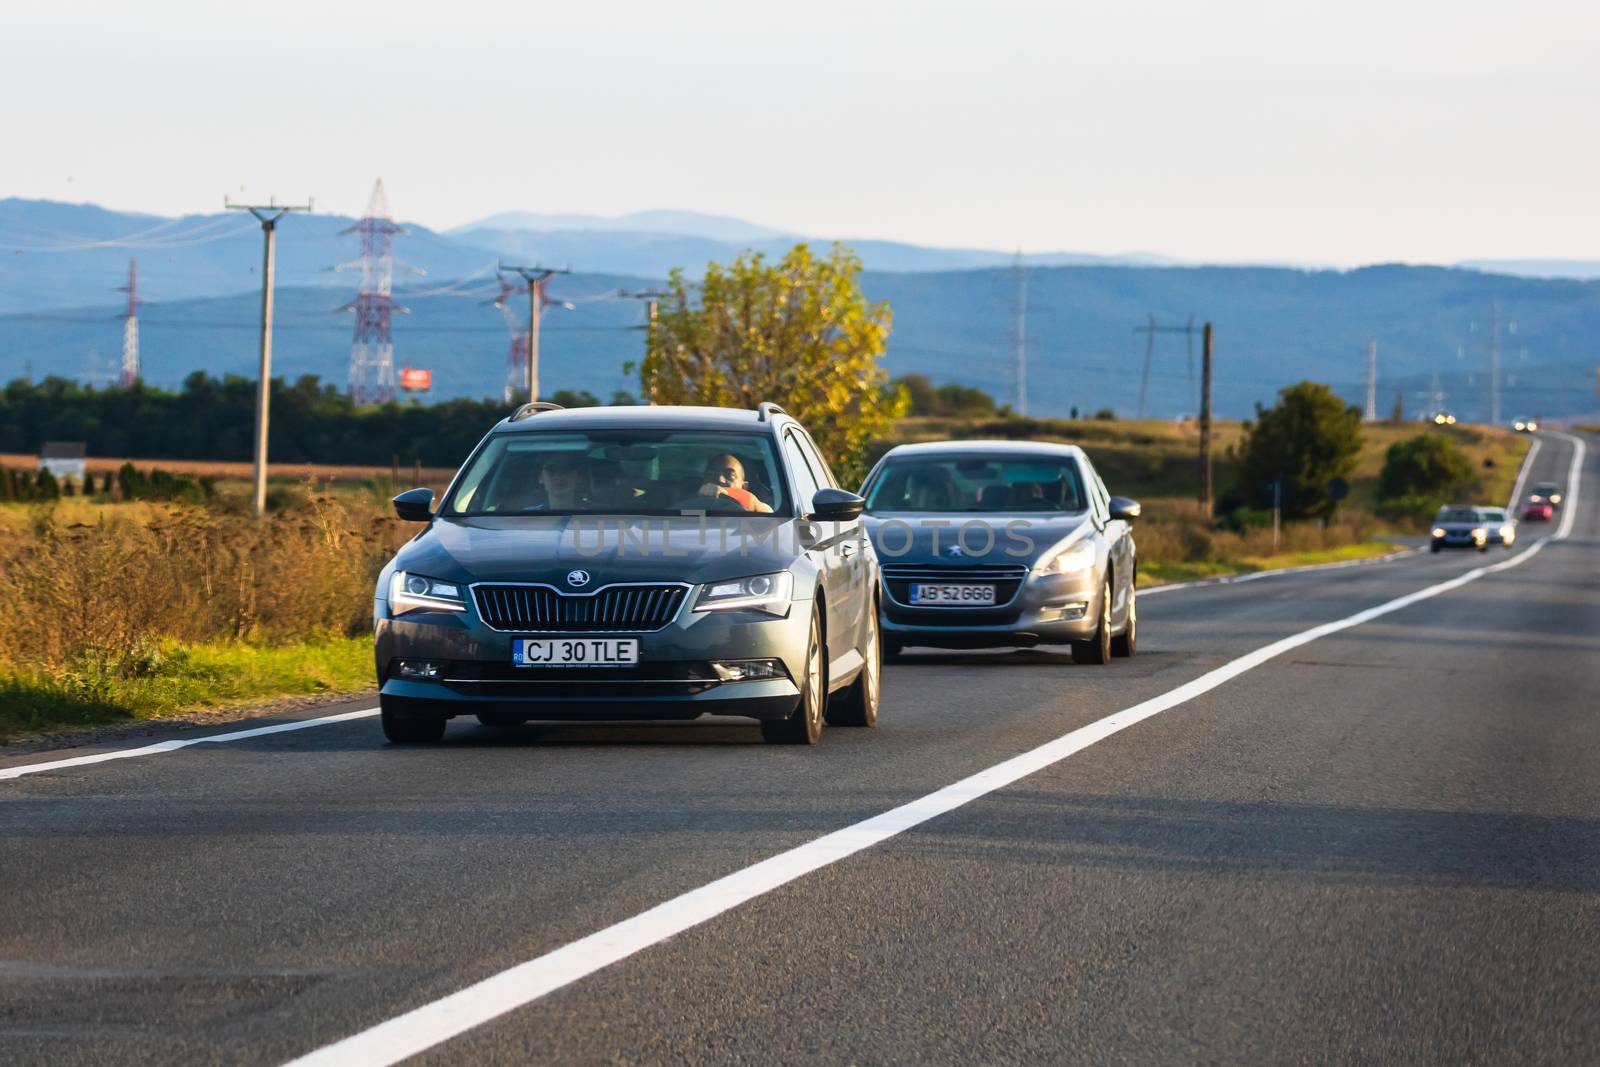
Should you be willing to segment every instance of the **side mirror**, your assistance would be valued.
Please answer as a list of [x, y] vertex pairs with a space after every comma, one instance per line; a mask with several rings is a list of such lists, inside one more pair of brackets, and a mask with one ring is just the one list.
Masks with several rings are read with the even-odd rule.
[[864, 501], [861, 496], [841, 489], [825, 488], [818, 491], [812, 499], [812, 513], [806, 518], [815, 521], [847, 522], [857, 518], [863, 513]]
[[397, 515], [401, 520], [420, 522], [429, 522], [433, 516], [432, 507], [435, 493], [429, 488], [422, 487], [410, 490], [395, 496], [392, 501]]
[[1140, 516], [1142, 509], [1139, 503], [1126, 497], [1114, 496], [1109, 499], [1109, 514], [1112, 519], [1117, 520], [1132, 521]]

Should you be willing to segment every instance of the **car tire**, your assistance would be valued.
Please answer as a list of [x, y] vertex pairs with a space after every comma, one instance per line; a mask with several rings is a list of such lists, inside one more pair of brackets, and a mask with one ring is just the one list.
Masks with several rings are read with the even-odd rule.
[[1486, 553], [1489, 547], [1487, 539], [1477, 546], [1477, 550], [1481, 553]]
[[1443, 547], [1439, 544], [1435, 543], [1431, 545], [1430, 551], [1433, 553], [1439, 553]]
[[1115, 657], [1131, 657], [1135, 655], [1137, 646], [1137, 634], [1136, 589], [1130, 585], [1128, 600], [1128, 618], [1123, 632], [1111, 638], [1111, 654]]
[[1087, 641], [1071, 642], [1072, 657], [1075, 663], [1100, 665], [1109, 662], [1112, 654], [1110, 627], [1111, 584], [1109, 580], [1103, 583], [1101, 594], [1101, 609], [1095, 637]]
[[826, 714], [828, 726], [863, 727], [870, 728], [876, 726], [881, 689], [882, 651], [875, 604], [868, 616], [868, 634], [865, 648], [862, 652], [864, 664], [855, 681], [842, 693], [828, 703]]
[[813, 610], [800, 698], [794, 712], [787, 718], [780, 720], [762, 720], [761, 725], [762, 738], [769, 743], [815, 745], [820, 739], [825, 719], [824, 711], [827, 700], [826, 658], [822, 642], [820, 619]]
[[446, 717], [441, 715], [399, 716], [387, 709], [381, 709], [380, 714], [381, 725], [385, 737], [389, 742], [397, 744], [433, 744], [442, 740], [446, 727]]

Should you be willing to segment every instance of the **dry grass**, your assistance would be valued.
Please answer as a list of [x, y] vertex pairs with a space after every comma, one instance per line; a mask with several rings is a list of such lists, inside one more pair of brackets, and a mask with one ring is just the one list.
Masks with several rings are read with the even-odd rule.
[[3, 509], [7, 536], [0, 540], [0, 593], [10, 608], [0, 619], [0, 668], [128, 677], [153, 669], [163, 642], [250, 642], [261, 646], [325, 635], [356, 635], [370, 626], [372, 581], [382, 564], [410, 532], [374, 500], [350, 502], [319, 493], [300, 506], [259, 519], [222, 509], [176, 505], [95, 505], [80, 501]]
[[[390, 467], [326, 464], [271, 464], [268, 475], [274, 482], [311, 480], [321, 483], [390, 479], [407, 489], [417, 482], [417, 467], [402, 464], [398, 469]], [[97, 475], [116, 472], [127, 461], [145, 472], [157, 468], [180, 474], [229, 480], [248, 480], [253, 478], [253, 465], [249, 462], [131, 459], [91, 457], [86, 461], [87, 470]], [[420, 471], [420, 484], [438, 487], [454, 476], [455, 468], [422, 467]], [[16, 454], [0, 454], [0, 466], [28, 470], [34, 469], [38, 461], [36, 456]]]

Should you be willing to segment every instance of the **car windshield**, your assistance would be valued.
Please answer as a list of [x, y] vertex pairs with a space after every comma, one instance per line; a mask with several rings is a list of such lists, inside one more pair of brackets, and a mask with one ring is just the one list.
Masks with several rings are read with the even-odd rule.
[[1083, 510], [1087, 504], [1076, 462], [1068, 458], [1038, 457], [978, 457], [950, 455], [908, 458], [889, 461], [865, 489], [866, 509], [869, 513], [919, 512], [1062, 512]]
[[492, 436], [472, 460], [440, 511], [449, 516], [561, 514], [675, 515], [701, 513], [738, 515], [755, 513], [789, 515], [789, 505], [770, 436], [735, 432], [608, 429], [587, 431], [505, 433]]
[[1559, 487], [1554, 483], [1538, 483], [1533, 488], [1533, 493], [1537, 495], [1548, 495], [1559, 492]]
[[1486, 509], [1483, 513], [1485, 519], [1492, 522], [1503, 521], [1506, 519], [1505, 511], [1497, 509]]
[[1476, 509], [1466, 508], [1445, 508], [1439, 512], [1437, 521], [1443, 523], [1475, 523], [1481, 520]]

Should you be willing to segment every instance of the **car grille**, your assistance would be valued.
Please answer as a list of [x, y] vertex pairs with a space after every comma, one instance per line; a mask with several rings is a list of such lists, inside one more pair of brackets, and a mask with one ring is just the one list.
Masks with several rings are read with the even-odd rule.
[[687, 587], [673, 584], [608, 586], [588, 595], [565, 594], [550, 587], [506, 584], [483, 584], [472, 589], [479, 615], [490, 628], [506, 631], [575, 632], [642, 632], [659, 630], [673, 620], [687, 593]]
[[[996, 606], [1007, 604], [1015, 597], [1029, 569], [1022, 565], [977, 565], [955, 566], [898, 564], [883, 564], [881, 568], [884, 580], [891, 598], [899, 604], [909, 606], [910, 596], [909, 586], [914, 582], [937, 582], [995, 584], [996, 588]], [[915, 610], [972, 612], [974, 608], [931, 606], [920, 606]], [[984, 606], [981, 610], [994, 613], [994, 606]]]

